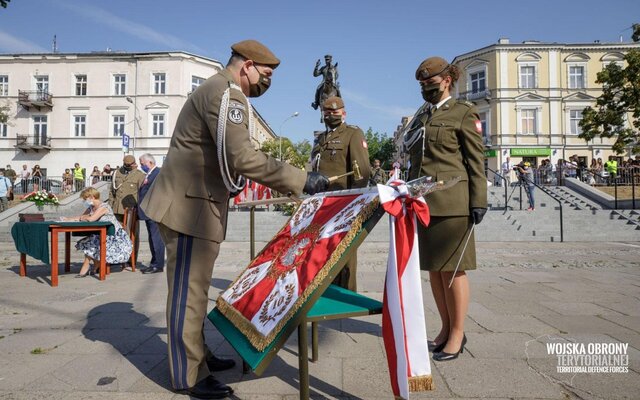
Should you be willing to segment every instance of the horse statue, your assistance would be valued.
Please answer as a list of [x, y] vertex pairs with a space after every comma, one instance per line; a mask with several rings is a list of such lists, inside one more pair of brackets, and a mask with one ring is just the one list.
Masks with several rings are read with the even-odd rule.
[[332, 64], [332, 55], [325, 55], [325, 65], [320, 68], [320, 60], [317, 60], [313, 74], [316, 77], [322, 75], [323, 79], [316, 90], [315, 96], [315, 100], [311, 105], [316, 111], [328, 97], [335, 96], [341, 97], [339, 88], [337, 63]]

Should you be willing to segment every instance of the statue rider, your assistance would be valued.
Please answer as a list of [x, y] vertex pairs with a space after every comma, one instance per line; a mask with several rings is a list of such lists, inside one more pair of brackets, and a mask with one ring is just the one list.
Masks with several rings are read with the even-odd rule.
[[325, 55], [325, 65], [320, 68], [320, 61], [318, 58], [312, 75], [315, 77], [322, 75], [323, 79], [322, 81], [316, 89], [315, 100], [311, 105], [316, 111], [323, 100], [322, 97], [323, 88], [327, 85], [331, 85], [335, 89], [335, 93], [327, 93], [327, 97], [334, 95], [334, 96], [341, 97], [339, 89], [338, 78], [338, 68], [337, 70], [338, 63], [332, 64], [332, 55]]

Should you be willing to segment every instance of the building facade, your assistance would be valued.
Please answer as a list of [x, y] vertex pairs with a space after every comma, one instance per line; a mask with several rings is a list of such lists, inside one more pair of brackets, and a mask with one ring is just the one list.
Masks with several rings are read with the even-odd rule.
[[[500, 39], [498, 43], [457, 56], [452, 62], [460, 67], [461, 75], [452, 96], [474, 102], [479, 112], [483, 130], [483, 141], [486, 147], [487, 167], [497, 171], [508, 156], [513, 164], [523, 160], [539, 166], [543, 159], [549, 159], [555, 164], [560, 158], [565, 160], [575, 154], [589, 165], [593, 158], [602, 158], [605, 162], [609, 156], [615, 155], [611, 149], [614, 140], [597, 138], [588, 142], [578, 137], [583, 108], [594, 105], [597, 97], [602, 93], [601, 85], [596, 83], [596, 74], [612, 61], [624, 66], [623, 56], [631, 49], [640, 47], [640, 43], [609, 43], [565, 44], [528, 41], [518, 44], [511, 44], [508, 39]], [[402, 129], [411, 119], [404, 117], [395, 134], [397, 142], [401, 142]]]
[[[65, 168], [71, 168], [77, 162], [89, 172], [95, 165], [102, 169], [105, 164], [120, 165], [124, 154], [123, 135], [130, 137], [128, 153], [137, 157], [145, 152], [153, 154], [160, 165], [166, 155], [178, 115], [189, 94], [208, 78], [225, 67], [218, 61], [184, 52], [161, 52], [139, 53], [101, 52], [80, 54], [0, 54], [0, 106], [9, 107], [9, 122], [0, 125], [0, 166], [11, 164], [14, 169], [21, 169], [21, 165], [26, 164], [30, 167], [38, 163], [50, 176], [61, 176]], [[275, 134], [258, 112], [254, 110], [257, 124], [251, 140], [258, 146], [267, 139], [274, 138]]]

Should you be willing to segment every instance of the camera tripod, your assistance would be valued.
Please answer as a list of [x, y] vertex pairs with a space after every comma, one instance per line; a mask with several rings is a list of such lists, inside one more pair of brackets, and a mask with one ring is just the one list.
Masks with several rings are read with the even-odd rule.
[[[512, 190], [507, 198], [505, 205], [505, 209], [507, 209], [509, 201], [514, 193], [515, 189], [519, 187], [522, 194], [522, 190], [524, 186], [524, 191], [524, 192], [527, 198], [527, 202], [531, 208], [532, 204], [530, 196], [528, 189], [523, 185], [525, 185], [527, 178], [523, 176], [520, 174], [518, 174], [517, 184], [513, 186]], [[522, 196], [520, 193], [520, 208], [522, 211]]]

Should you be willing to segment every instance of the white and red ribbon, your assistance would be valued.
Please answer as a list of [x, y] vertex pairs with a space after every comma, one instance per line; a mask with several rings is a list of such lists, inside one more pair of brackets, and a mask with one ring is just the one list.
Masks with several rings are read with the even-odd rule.
[[396, 180], [386, 185], [377, 185], [382, 206], [386, 212], [390, 214], [390, 245], [384, 293], [382, 327], [384, 341], [393, 393], [397, 399], [409, 399], [409, 392], [432, 390], [432, 379], [424, 315], [420, 272], [417, 227], [418, 220], [425, 226], [429, 225], [430, 215], [428, 206], [422, 197], [416, 198], [409, 197], [408, 189], [404, 181]]

